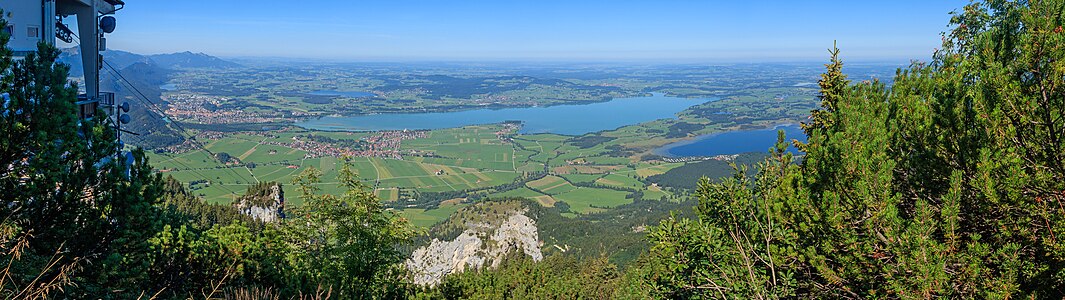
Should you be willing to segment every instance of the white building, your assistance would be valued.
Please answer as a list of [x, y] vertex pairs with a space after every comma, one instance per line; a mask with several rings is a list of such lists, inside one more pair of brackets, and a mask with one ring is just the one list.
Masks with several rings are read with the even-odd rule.
[[[14, 51], [16, 56], [23, 56], [36, 50], [39, 41], [55, 45], [58, 39], [68, 43], [77, 43], [81, 54], [83, 67], [85, 71], [84, 85], [86, 93], [79, 102], [83, 117], [91, 117], [100, 101], [113, 106], [113, 93], [99, 93], [99, 72], [102, 62], [100, 52], [106, 48], [104, 34], [113, 31], [115, 27], [115, 19], [110, 16], [125, 5], [122, 0], [0, 0], [0, 8], [3, 12], [2, 16], [8, 23], [4, 31], [11, 35], [7, 46]], [[69, 21], [72, 15], [77, 23], [69, 25], [63, 21]]]

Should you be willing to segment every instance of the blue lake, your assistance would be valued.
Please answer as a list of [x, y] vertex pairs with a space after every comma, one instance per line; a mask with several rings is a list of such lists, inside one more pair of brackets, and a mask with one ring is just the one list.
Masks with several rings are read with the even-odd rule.
[[669, 97], [657, 93], [647, 97], [623, 98], [590, 104], [498, 109], [482, 109], [452, 112], [397, 114], [385, 114], [333, 117], [323, 117], [296, 124], [307, 129], [338, 131], [361, 131], [452, 128], [470, 125], [499, 123], [510, 120], [519, 120], [525, 122], [521, 133], [553, 133], [571, 135], [579, 135], [592, 132], [615, 129], [624, 126], [665, 118], [675, 118], [676, 114], [691, 106], [716, 99], [692, 99]]
[[[784, 129], [787, 140], [797, 139], [804, 142], [807, 140], [805, 134], [798, 125], [789, 124], [767, 129], [735, 131], [712, 134], [698, 137], [693, 140], [679, 142], [667, 145], [656, 150], [656, 154], [674, 157], [697, 156], [711, 156], [727, 154], [735, 154], [749, 152], [768, 152], [769, 148], [776, 142], [778, 129]], [[793, 146], [789, 146], [789, 152], [798, 153]]]
[[354, 98], [369, 97], [374, 97], [377, 95], [369, 92], [357, 91], [341, 91], [323, 90], [315, 91], [307, 94], [313, 95], [326, 96], [341, 96]]

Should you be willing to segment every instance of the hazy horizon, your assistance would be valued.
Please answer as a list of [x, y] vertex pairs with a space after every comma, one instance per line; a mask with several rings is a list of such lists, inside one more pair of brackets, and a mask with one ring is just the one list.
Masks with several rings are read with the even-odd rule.
[[[109, 48], [108, 51], [120, 51], [140, 55], [161, 55], [183, 53], [203, 54], [235, 62], [276, 63], [358, 64], [362, 63], [381, 64], [453, 64], [460, 65], [483, 64], [492, 66], [500, 64], [525, 64], [531, 66], [554, 66], [571, 65], [664, 66], [675, 65], [679, 66], [696, 65], [756, 65], [760, 64], [771, 65], [795, 65], [824, 64], [829, 59], [831, 43], [823, 51], [823, 56], [797, 59], [779, 58], [697, 59], [662, 59], [650, 58], [638, 59], [550, 58], [521, 58], [495, 57], [481, 58], [383, 57], [326, 58], [304, 57], [233, 55], [218, 55], [189, 49], [167, 52], [146, 53], [124, 49]], [[841, 48], [840, 57], [850, 65], [878, 65], [907, 64], [913, 61], [928, 61], [931, 57], [931, 52], [921, 57], [905, 58], [849, 58], [845, 48]]]
[[814, 3], [709, 3], [690, 1], [647, 2], [625, 1], [583, 1], [576, 3], [561, 1], [516, 2], [472, 1], [448, 4], [437, 1], [392, 1], [385, 3], [360, 3], [345, 1], [319, 1], [314, 3], [271, 1], [131, 1], [117, 15], [118, 29], [108, 36], [108, 47], [136, 53], [151, 54], [191, 51], [222, 57], [245, 59], [290, 59], [337, 62], [505, 62], [509, 61], [542, 62], [718, 63], [807, 62], [823, 61], [835, 40], [846, 60], [874, 62], [903, 62], [915, 59], [926, 60], [941, 43], [940, 33], [946, 30], [950, 12], [961, 8], [968, 1], [900, 1], [880, 3], [841, 1], [821, 1]]

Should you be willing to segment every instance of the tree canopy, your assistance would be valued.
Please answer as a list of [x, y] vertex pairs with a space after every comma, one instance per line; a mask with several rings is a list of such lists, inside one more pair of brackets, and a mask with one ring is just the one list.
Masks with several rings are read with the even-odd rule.
[[898, 71], [891, 88], [877, 81], [849, 82], [835, 48], [820, 82], [822, 107], [812, 113], [812, 122], [802, 125], [810, 140], [797, 146], [806, 153], [798, 159], [782, 150], [787, 144], [782, 135], [771, 157], [761, 164], [755, 180], [749, 181], [741, 168], [733, 179], [699, 185], [698, 219], [668, 221], [648, 234], [653, 246], [640, 270], [632, 273], [652, 296], [694, 298], [781, 298], [785, 297], [898, 298], [961, 297], [966, 298], [1061, 297], [1065, 290], [1065, 258], [1060, 234], [1064, 232], [1065, 148], [1065, 34], [1062, 29], [1065, 1], [989, 1], [970, 4], [954, 15], [943, 45], [928, 64], [918, 62]]

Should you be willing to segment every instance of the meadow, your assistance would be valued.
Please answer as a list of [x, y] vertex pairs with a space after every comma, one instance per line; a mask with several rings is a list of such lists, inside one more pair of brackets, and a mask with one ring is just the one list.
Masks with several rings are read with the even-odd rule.
[[[574, 146], [569, 141], [574, 137], [550, 134], [515, 135], [513, 140], [503, 140], [497, 133], [504, 129], [504, 125], [480, 125], [429, 131], [422, 137], [402, 141], [398, 149], [402, 159], [379, 157], [341, 157], [317, 155], [290, 145], [295, 140], [310, 134], [340, 140], [356, 140], [369, 138], [373, 133], [311, 131], [292, 127], [274, 131], [217, 135], [194, 134], [203, 148], [179, 153], [149, 153], [153, 165], [163, 174], [188, 183], [193, 193], [213, 203], [230, 203], [240, 196], [248, 186], [261, 182], [279, 182], [283, 184], [288, 205], [299, 205], [303, 202], [292, 185], [294, 179], [307, 169], [314, 168], [322, 172], [321, 183], [316, 185], [324, 193], [339, 193], [338, 168], [346, 162], [381, 201], [404, 204], [418, 193], [482, 190], [491, 198], [519, 197], [532, 199], [546, 207], [554, 206], [561, 201], [569, 205], [572, 213], [593, 213], [633, 201], [630, 190], [641, 190], [657, 199], [666, 194], [643, 182], [639, 178], [664, 172], [677, 164], [653, 165], [626, 157], [610, 156], [609, 144], [585, 148]], [[463, 204], [460, 198], [454, 203], [425, 207], [411, 205], [400, 210], [400, 214], [420, 226], [428, 226], [444, 218]], [[510, 184], [529, 174], [546, 173], [545, 177], [522, 184], [519, 188], [497, 191], [494, 187]], [[578, 187], [573, 184], [597, 184], [604, 188]], [[217, 158], [223, 154], [232, 157], [225, 165]]]

